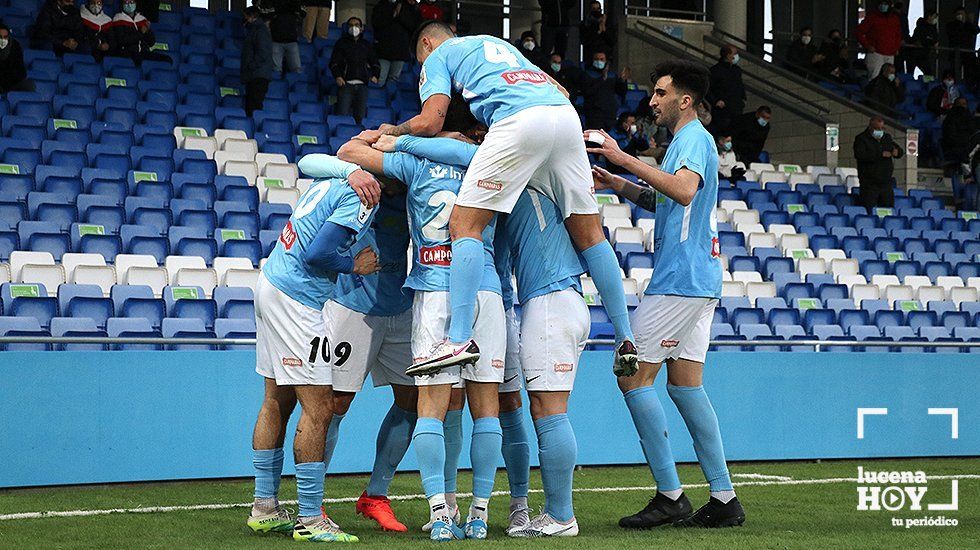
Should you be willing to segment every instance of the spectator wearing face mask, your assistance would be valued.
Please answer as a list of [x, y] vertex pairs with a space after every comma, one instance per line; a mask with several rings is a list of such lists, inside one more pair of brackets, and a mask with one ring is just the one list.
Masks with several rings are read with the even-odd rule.
[[[651, 141], [640, 132], [637, 123], [637, 119], [635, 114], [630, 112], [626, 112], [619, 115], [615, 128], [609, 134], [615, 139], [621, 150], [633, 156], [639, 156], [640, 152], [648, 151], [652, 146]], [[606, 167], [609, 172], [620, 174], [630, 172], [623, 167], [607, 162]]]
[[742, 76], [742, 69], [738, 67], [739, 57], [737, 48], [731, 45], [726, 45], [721, 48], [718, 62], [709, 69], [709, 88], [706, 98], [711, 106], [713, 115], [713, 124], [712, 131], [716, 133], [723, 133], [729, 129], [734, 119], [741, 113], [745, 106], [746, 94]]
[[0, 96], [12, 91], [20, 91], [31, 92], [35, 91], [35, 83], [28, 77], [23, 56], [23, 50], [19, 42], [11, 37], [10, 30], [7, 26], [0, 23]]
[[272, 48], [272, 40], [270, 30], [262, 18], [259, 8], [253, 5], [245, 9], [243, 13], [243, 23], [245, 27], [245, 37], [243, 43], [241, 55], [241, 72], [240, 77], [245, 87], [244, 108], [247, 116], [252, 116], [253, 112], [262, 109], [264, 101], [273, 73]]
[[950, 168], [949, 173], [957, 170], [961, 164], [968, 162], [970, 150], [970, 140], [976, 129], [974, 118], [969, 110], [967, 99], [959, 96], [947, 113], [942, 124], [942, 136], [941, 143], [944, 161]]
[[876, 116], [871, 118], [867, 129], [856, 136], [853, 147], [858, 171], [860, 201], [870, 214], [875, 207], [894, 207], [894, 191], [891, 181], [893, 170], [893, 159], [901, 158], [903, 151], [884, 130], [884, 122], [881, 117]]
[[910, 62], [927, 76], [935, 76], [937, 54], [940, 43], [938, 25], [938, 13], [933, 10], [926, 13], [924, 17], [918, 19], [911, 39]]
[[522, 33], [520, 38], [514, 44], [527, 60], [544, 70], [548, 63], [537, 43], [534, 32], [529, 30]]
[[895, 64], [895, 55], [899, 52], [902, 42], [902, 24], [899, 16], [893, 11], [891, 0], [883, 0], [877, 4], [877, 9], [868, 10], [863, 21], [858, 26], [855, 33], [859, 42], [866, 52], [865, 62], [868, 72], [868, 79], [876, 77], [885, 63]]
[[544, 69], [547, 74], [553, 78], [570, 93], [570, 101], [574, 103], [576, 99], [581, 93], [581, 86], [583, 81], [584, 75], [583, 71], [573, 64], [569, 64], [563, 63], [563, 59], [561, 55], [557, 53], [553, 53], [548, 57], [548, 62]]
[[609, 58], [605, 52], [594, 52], [591, 65], [585, 72], [580, 86], [581, 92], [585, 99], [583, 109], [586, 121], [585, 126], [589, 128], [599, 128], [609, 131], [615, 126], [618, 107], [620, 102], [626, 94], [629, 75], [629, 68], [625, 68], [619, 76], [610, 66]]
[[926, 100], [926, 109], [937, 116], [942, 116], [952, 107], [956, 100], [961, 94], [956, 82], [955, 73], [951, 70], [946, 70], [943, 75], [943, 80], [931, 89]]
[[61, 56], [67, 53], [83, 53], [87, 51], [84, 28], [79, 11], [74, 5], [72, 0], [48, 0], [38, 13], [33, 32], [33, 48], [38, 49], [44, 49], [53, 50], [56, 55]]
[[770, 131], [770, 121], [772, 114], [771, 107], [763, 105], [753, 112], [748, 112], [741, 115], [734, 122], [731, 133], [734, 143], [734, 148], [737, 158], [746, 164], [759, 161], [760, 154], [763, 150]]
[[269, 27], [273, 42], [273, 61], [275, 73], [282, 73], [284, 69], [289, 72], [298, 73], [303, 72], [298, 43], [299, 30], [305, 16], [299, 5], [298, 0], [280, 0], [275, 5], [274, 15], [269, 23]]
[[153, 51], [152, 47], [155, 43], [155, 35], [148, 20], [138, 11], [135, 0], [123, 0], [121, 11], [114, 16], [109, 36], [110, 48], [109, 53], [114, 56], [131, 58], [137, 66], [145, 60], [161, 61], [171, 63], [171, 58], [164, 54]]
[[363, 38], [363, 24], [359, 17], [351, 17], [347, 22], [345, 32], [335, 46], [330, 59], [329, 65], [338, 87], [337, 100], [334, 113], [340, 115], [352, 115], [359, 124], [366, 114], [368, 93], [367, 82], [377, 84], [379, 80], [380, 67], [373, 44]]
[[437, 4], [436, 0], [423, 0], [419, 5], [419, 12], [422, 20], [448, 21], [445, 9]]
[[80, 14], [86, 33], [86, 41], [91, 49], [93, 57], [98, 61], [102, 60], [110, 49], [109, 34], [113, 19], [103, 12], [103, 0], [91, 0], [80, 8]]
[[905, 94], [905, 90], [901, 82], [896, 76], [896, 69], [892, 64], [886, 63], [882, 68], [878, 76], [871, 80], [865, 90], [865, 94], [870, 101], [867, 103], [873, 108], [879, 110], [887, 114], [892, 114], [896, 106], [904, 100]]
[[604, 13], [602, 5], [599, 1], [591, 1], [584, 20], [580, 25], [580, 36], [586, 60], [591, 58], [596, 51], [614, 52], [617, 44], [617, 27], [615, 21], [610, 19], [608, 13]]
[[732, 183], [744, 179], [746, 168], [745, 164], [738, 160], [733, 149], [732, 135], [723, 134], [716, 137], [716, 144], [718, 152], [718, 175], [719, 179], [726, 179]]
[[371, 23], [374, 29], [377, 41], [376, 48], [381, 70], [379, 79], [382, 85], [398, 81], [404, 65], [411, 61], [415, 46], [412, 42], [413, 34], [421, 22], [421, 17], [416, 0], [379, 0], [373, 9]]
[[820, 59], [817, 63], [817, 70], [825, 79], [840, 83], [850, 83], [852, 79], [849, 74], [850, 70], [850, 64], [848, 58], [848, 50], [840, 30], [834, 29], [829, 32], [827, 37], [821, 45], [819, 52]]
[[963, 78], [968, 84], [975, 85], [977, 68], [976, 45], [977, 36], [980, 32], [980, 27], [970, 18], [965, 8], [960, 7], [955, 10], [954, 20], [946, 24], [946, 33], [949, 47], [960, 51], [952, 51], [949, 57], [955, 73], [959, 77]]
[[811, 27], [805, 27], [800, 30], [800, 36], [790, 46], [787, 56], [790, 65], [789, 69], [794, 72], [803, 76], [807, 76], [807, 70], [812, 70], [814, 66], [820, 59], [818, 59], [819, 54], [816, 46], [813, 42], [813, 32]]

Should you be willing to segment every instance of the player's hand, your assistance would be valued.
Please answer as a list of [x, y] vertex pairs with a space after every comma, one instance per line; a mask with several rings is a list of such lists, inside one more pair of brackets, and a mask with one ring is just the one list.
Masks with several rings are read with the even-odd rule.
[[592, 170], [593, 179], [596, 191], [605, 190], [611, 190], [617, 193], [621, 192], [628, 180], [612, 173], [601, 167], [593, 165]]
[[370, 247], [366, 247], [355, 256], [354, 261], [353, 273], [359, 275], [368, 275], [376, 272], [380, 270], [380, 266], [378, 262], [378, 257], [374, 250]]
[[630, 156], [623, 152], [614, 138], [612, 138], [606, 131], [601, 130], [587, 130], [583, 135], [583, 139], [589, 142], [589, 135], [593, 133], [599, 133], [604, 137], [604, 141], [600, 147], [586, 148], [587, 152], [597, 154], [603, 155], [608, 161], [618, 165], [623, 165]]
[[381, 191], [380, 185], [373, 175], [363, 170], [357, 170], [348, 177], [348, 183], [361, 200], [362, 204], [371, 208], [376, 207], [380, 199]]
[[371, 77], [370, 82], [373, 84], [378, 84], [379, 82], [379, 81], [378, 77]]
[[383, 135], [383, 130], [379, 128], [375, 130], [365, 130], [358, 134], [355, 139], [361, 140], [366, 142], [369, 144], [373, 144], [378, 141], [381, 135]]
[[883, 151], [882, 153], [882, 157], [887, 158], [891, 158], [893, 155], [892, 151]]
[[345, 86], [346, 82], [344, 78], [340, 77], [335, 77], [335, 81], [338, 87], [342, 87]]
[[396, 145], [398, 136], [388, 135], [381, 135], [377, 141], [371, 146], [376, 150], [384, 152], [392, 152], [396, 151]]

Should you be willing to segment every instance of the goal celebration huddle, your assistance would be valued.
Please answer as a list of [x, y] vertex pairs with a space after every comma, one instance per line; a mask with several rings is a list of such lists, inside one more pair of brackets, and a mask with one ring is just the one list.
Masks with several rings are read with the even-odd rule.
[[[335, 156], [312, 154], [300, 159], [299, 169], [315, 181], [299, 200], [259, 278], [255, 299], [257, 372], [264, 377], [265, 393], [253, 434], [254, 503], [246, 523], [254, 531], [283, 533], [303, 542], [357, 542], [323, 508], [325, 476], [335, 449], [346, 444], [338, 429], [370, 373], [374, 386], [391, 386], [393, 403], [380, 425], [370, 480], [356, 504], [357, 511], [390, 531], [424, 530], [436, 541], [509, 537], [576, 536], [579, 532], [572, 495], [577, 443], [567, 411], [579, 361], [590, 331], [590, 316], [579, 278], [589, 274], [616, 333], [611, 375], [616, 377], [658, 491], [636, 514], [611, 519], [624, 528], [738, 526], [746, 519], [729, 477], [717, 418], [702, 383], [711, 320], [721, 294], [722, 272], [714, 211], [718, 189], [715, 141], [698, 120], [696, 108], [707, 92], [708, 71], [692, 62], [670, 61], [657, 67], [650, 106], [658, 123], [674, 135], [659, 169], [624, 153], [604, 130], [584, 130], [566, 91], [507, 42], [487, 35], [458, 37], [443, 23], [427, 22], [416, 33], [421, 113], [400, 125], [366, 130], [342, 146]], [[617, 256], [604, 234], [594, 191], [607, 189], [655, 213], [653, 274], [640, 305], [629, 315]], [[665, 363], [668, 395], [684, 420], [710, 491], [709, 501], [696, 509], [684, 494], [673, 459], [664, 411], [652, 384]], [[388, 499], [389, 484], [410, 446], [414, 448], [430, 513], [426, 525], [403, 525]], [[298, 403], [300, 410], [293, 443], [299, 510], [289, 511], [278, 502], [287, 425]], [[487, 516], [496, 470], [502, 457], [511, 501], [507, 519]], [[536, 437], [545, 502], [529, 502], [529, 440]], [[589, 153], [601, 155], [647, 184], [637, 184], [589, 164]], [[473, 487], [457, 487], [459, 455], [468, 435]], [[464, 408], [473, 419], [471, 434], [462, 433]], [[473, 493], [468, 503], [457, 499], [457, 492]]]

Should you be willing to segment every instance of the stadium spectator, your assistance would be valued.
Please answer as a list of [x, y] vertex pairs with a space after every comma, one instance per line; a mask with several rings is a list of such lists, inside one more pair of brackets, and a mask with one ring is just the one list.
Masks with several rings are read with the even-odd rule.
[[531, 30], [522, 32], [520, 39], [514, 44], [525, 57], [535, 65], [544, 70], [548, 62], [545, 57], [542, 51], [538, 46], [534, 32]]
[[241, 72], [240, 77], [245, 87], [244, 107], [247, 115], [251, 116], [254, 111], [262, 109], [264, 101], [273, 73], [272, 48], [272, 40], [270, 30], [262, 18], [259, 8], [253, 5], [244, 10], [243, 18], [246, 29], [246, 34], [243, 44], [241, 56]]
[[329, 65], [338, 87], [335, 115], [352, 115], [358, 123], [364, 118], [367, 109], [368, 83], [378, 84], [380, 69], [374, 45], [363, 37], [363, 23], [360, 18], [352, 17], [347, 22], [345, 32], [335, 45], [330, 59]]
[[912, 69], [917, 68], [928, 76], [936, 76], [936, 62], [939, 44], [938, 15], [936, 11], [932, 10], [926, 13], [924, 17], [918, 19], [911, 38], [911, 49], [909, 58], [913, 66]]
[[958, 170], [960, 166], [969, 160], [971, 138], [976, 130], [975, 119], [969, 109], [966, 97], [961, 96], [956, 99], [953, 106], [949, 110], [943, 120], [941, 145], [945, 163], [953, 170]]
[[85, 32], [79, 11], [74, 5], [73, 0], [48, 0], [38, 13], [33, 31], [33, 48], [38, 49], [52, 49], [56, 55], [61, 56], [67, 53], [82, 53], [87, 50], [85, 46]]
[[893, 159], [902, 157], [903, 151], [884, 130], [884, 120], [879, 116], [875, 116], [870, 119], [868, 128], [856, 136], [853, 147], [858, 169], [860, 202], [871, 213], [875, 207], [894, 207], [894, 193], [891, 180], [893, 171]]
[[737, 158], [744, 163], [758, 162], [765, 145], [770, 129], [771, 109], [768, 105], [759, 106], [756, 111], [741, 114], [733, 123], [731, 133]]
[[581, 92], [584, 98], [584, 105], [582, 110], [585, 116], [585, 125], [589, 128], [599, 128], [609, 131], [614, 127], [620, 102], [626, 94], [629, 75], [629, 67], [625, 68], [619, 76], [610, 66], [609, 58], [605, 52], [595, 52], [593, 56], [591, 65], [585, 72], [580, 85]]
[[[639, 153], [649, 150], [652, 146], [651, 141], [642, 134], [639, 130], [635, 114], [631, 112], [624, 112], [618, 116], [616, 127], [609, 133], [617, 142], [621, 150], [632, 156], [639, 156]], [[620, 166], [607, 161], [606, 168], [611, 172], [617, 174], [628, 173], [628, 170]]]
[[710, 84], [707, 99], [713, 110], [713, 132], [723, 132], [728, 131], [734, 119], [741, 113], [745, 106], [746, 94], [742, 78], [742, 69], [738, 67], [739, 57], [737, 47], [730, 45], [721, 47], [719, 61], [710, 68]]
[[868, 9], [863, 20], [856, 29], [856, 36], [859, 42], [866, 52], [865, 62], [868, 72], [868, 78], [872, 79], [878, 75], [883, 64], [895, 62], [895, 56], [899, 51], [902, 41], [902, 25], [899, 16], [892, 10], [892, 2], [888, 0], [881, 0], [875, 9]]
[[301, 6], [305, 14], [302, 25], [302, 34], [307, 42], [312, 42], [315, 33], [317, 38], [324, 39], [328, 39], [332, 0], [302, 0]]
[[901, 31], [901, 44], [894, 63], [897, 72], [902, 73], [912, 73], [914, 69], [911, 66], [909, 56], [910, 52], [909, 45], [911, 41], [908, 13], [903, 2], [899, 1], [894, 1], [892, 10], [899, 19]]
[[267, 22], [274, 16], [275, 10], [275, 2], [278, 0], [251, 0], [251, 5], [259, 9], [260, 16]]
[[570, 93], [570, 101], [574, 102], [581, 93], [580, 88], [584, 75], [583, 71], [576, 66], [571, 64], [563, 64], [563, 57], [557, 53], [552, 53], [549, 58], [549, 62], [544, 71], [553, 78]]
[[603, 8], [600, 2], [593, 0], [589, 5], [588, 13], [580, 25], [580, 39], [583, 47], [585, 59], [591, 59], [593, 54], [598, 51], [614, 53], [617, 43], [617, 27], [615, 21], [610, 19], [608, 13], [603, 13]]
[[397, 82], [399, 78], [405, 63], [411, 61], [414, 48], [412, 41], [413, 34], [422, 20], [416, 0], [382, 0], [377, 3], [372, 12], [372, 23], [377, 39], [376, 48], [381, 70], [379, 80], [382, 85], [392, 82]]
[[791, 45], [788, 50], [787, 59], [790, 64], [789, 69], [795, 73], [805, 77], [808, 71], [813, 69], [815, 64], [822, 59], [815, 44], [812, 42], [813, 36], [813, 32], [811, 27], [803, 27], [800, 31], [800, 35]]
[[422, 20], [428, 20], [447, 21], [446, 11], [443, 7], [438, 5], [435, 0], [425, 0], [419, 4], [419, 11]]
[[297, 0], [281, 0], [275, 4], [273, 16], [269, 23], [269, 27], [272, 38], [272, 57], [274, 69], [274, 73], [279, 74], [285, 70], [296, 73], [302, 72], [302, 65], [300, 57], [298, 42], [299, 31], [305, 16]]
[[[566, 59], [568, 51], [568, 35], [574, 20], [578, 18], [577, 8], [580, 4], [575, 0], [538, 0], [541, 10], [541, 35], [542, 51], [546, 54], [557, 53]], [[573, 57], [577, 60], [577, 55]], [[574, 15], [571, 13], [575, 10]]]
[[90, 0], [79, 9], [86, 34], [86, 42], [90, 48], [93, 56], [97, 61], [101, 61], [110, 49], [109, 36], [112, 23], [112, 18], [103, 11], [103, 0]]
[[943, 80], [930, 90], [926, 100], [926, 109], [937, 116], [942, 116], [952, 107], [956, 100], [961, 94], [956, 82], [955, 72], [951, 69], [947, 69], [943, 75]]
[[726, 179], [733, 183], [740, 180], [745, 180], [744, 175], [746, 171], [746, 165], [742, 162], [737, 160], [736, 153], [732, 150], [733, 146], [732, 135], [719, 135], [716, 139], [716, 145], [718, 152], [718, 175], [719, 179]]
[[817, 69], [825, 79], [840, 83], [848, 83], [854, 80], [850, 74], [850, 65], [847, 45], [838, 29], [833, 29], [828, 34], [827, 38], [822, 43], [818, 54]]
[[24, 61], [22, 47], [18, 41], [11, 36], [10, 29], [0, 22], [0, 94], [5, 94], [12, 91], [21, 91], [30, 92], [35, 91], [35, 84], [28, 76]]
[[896, 69], [892, 64], [886, 63], [882, 68], [878, 76], [871, 80], [865, 90], [870, 106], [881, 111], [886, 114], [893, 114], [895, 107], [904, 100], [905, 94], [905, 89], [900, 80], [896, 78]]
[[109, 54], [114, 56], [131, 58], [137, 66], [144, 60], [162, 61], [172, 63], [171, 59], [168, 55], [153, 51], [152, 46], [156, 43], [155, 35], [148, 20], [138, 11], [135, 0], [122, 0], [121, 11], [114, 16], [109, 34], [110, 46]]
[[946, 24], [947, 45], [955, 50], [950, 52], [949, 60], [957, 77], [962, 79], [972, 86], [976, 86], [977, 74], [976, 39], [980, 32], [980, 28], [969, 16], [965, 8], [960, 7], [955, 10], [954, 20]]

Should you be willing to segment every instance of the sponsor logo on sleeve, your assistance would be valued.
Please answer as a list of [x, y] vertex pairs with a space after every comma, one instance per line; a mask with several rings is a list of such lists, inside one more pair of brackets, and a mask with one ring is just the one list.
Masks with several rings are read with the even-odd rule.
[[293, 357], [284, 357], [280, 359], [283, 367], [303, 367], [303, 362], [301, 359]]
[[452, 251], [450, 245], [438, 245], [430, 247], [420, 247], [419, 252], [419, 260], [421, 264], [428, 265], [448, 267], [451, 261]]
[[515, 84], [525, 82], [537, 85], [544, 84], [548, 82], [547, 76], [542, 72], [524, 69], [521, 70], [509, 71], [500, 74], [507, 84]]
[[297, 237], [290, 219], [281, 232], [279, 239], [279, 242], [283, 244], [285, 250], [289, 251], [296, 241]]

